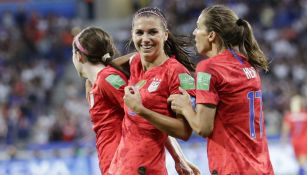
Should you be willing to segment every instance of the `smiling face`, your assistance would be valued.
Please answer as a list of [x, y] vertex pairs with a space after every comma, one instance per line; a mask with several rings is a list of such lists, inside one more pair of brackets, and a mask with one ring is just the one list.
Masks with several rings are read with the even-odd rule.
[[209, 36], [209, 32], [207, 30], [206, 26], [204, 24], [204, 14], [200, 15], [197, 21], [197, 27], [194, 29], [193, 34], [195, 37], [196, 46], [198, 53], [202, 54], [203, 55], [207, 55], [208, 51], [212, 50], [211, 49]]
[[132, 33], [132, 37], [135, 47], [140, 54], [143, 59], [148, 62], [154, 62], [157, 58], [163, 54], [164, 54], [164, 43], [167, 39], [168, 35], [163, 26], [160, 18], [155, 16], [139, 16], [134, 19], [133, 24]]

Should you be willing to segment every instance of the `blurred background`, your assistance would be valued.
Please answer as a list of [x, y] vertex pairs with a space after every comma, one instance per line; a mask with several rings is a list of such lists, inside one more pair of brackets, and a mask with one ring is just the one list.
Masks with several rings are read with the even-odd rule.
[[[271, 158], [276, 174], [298, 174], [298, 165], [290, 141], [281, 142], [283, 118], [290, 109], [291, 98], [296, 95], [300, 96], [303, 100], [302, 109], [306, 109], [307, 85], [307, 0], [254, 0], [250, 1], [240, 0], [137, 0], [0, 0], [0, 175], [94, 175], [99, 174], [95, 143], [95, 137], [89, 118], [88, 105], [85, 99], [83, 80], [79, 78], [71, 62], [72, 50], [71, 45], [74, 35], [79, 28], [84, 28], [88, 26], [98, 26], [110, 33], [121, 55], [133, 51], [126, 48], [130, 39], [131, 21], [134, 12], [138, 9], [145, 6], [156, 6], [162, 9], [166, 14], [170, 28], [173, 33], [191, 35], [196, 23], [198, 15], [206, 6], [214, 4], [225, 4], [234, 10], [240, 17], [249, 21], [252, 25], [256, 37], [261, 47], [270, 59], [270, 72], [262, 73], [265, 122]], [[188, 159], [199, 166], [204, 174], [209, 174], [206, 153], [206, 140], [194, 134], [188, 142], [179, 141]], [[168, 154], [167, 159], [168, 170], [170, 175], [175, 174], [173, 163]], [[198, 63], [199, 57], [195, 55], [194, 61]]]

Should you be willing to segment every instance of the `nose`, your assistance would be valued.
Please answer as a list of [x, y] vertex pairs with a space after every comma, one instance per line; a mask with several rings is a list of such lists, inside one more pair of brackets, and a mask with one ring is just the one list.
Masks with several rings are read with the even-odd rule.
[[195, 37], [196, 33], [196, 29], [193, 30], [193, 34]]
[[146, 43], [150, 42], [150, 37], [146, 32], [142, 37], [142, 41]]

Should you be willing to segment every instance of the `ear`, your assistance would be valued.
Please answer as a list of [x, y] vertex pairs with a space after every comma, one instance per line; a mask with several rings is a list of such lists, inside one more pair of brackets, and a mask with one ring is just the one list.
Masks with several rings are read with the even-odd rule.
[[166, 42], [168, 38], [169, 32], [167, 29], [165, 32], [164, 38], [164, 42]]
[[85, 59], [84, 55], [79, 52], [77, 52], [77, 58], [79, 62], [84, 63], [85, 63]]
[[217, 37], [217, 33], [215, 31], [211, 31], [208, 36], [208, 38], [209, 42], [213, 42], [216, 38]]

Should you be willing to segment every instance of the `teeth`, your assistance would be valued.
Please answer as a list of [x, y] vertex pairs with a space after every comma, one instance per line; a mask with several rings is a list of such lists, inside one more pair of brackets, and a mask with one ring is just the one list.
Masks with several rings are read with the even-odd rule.
[[143, 46], [141, 47], [145, 49], [149, 49], [153, 46]]

